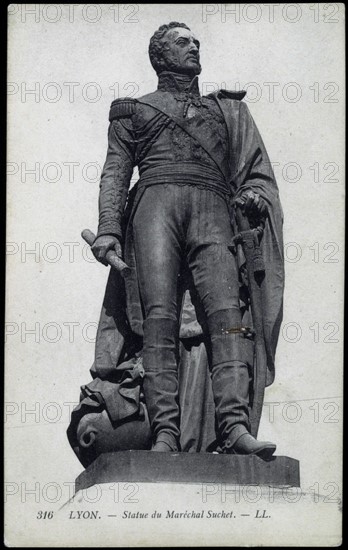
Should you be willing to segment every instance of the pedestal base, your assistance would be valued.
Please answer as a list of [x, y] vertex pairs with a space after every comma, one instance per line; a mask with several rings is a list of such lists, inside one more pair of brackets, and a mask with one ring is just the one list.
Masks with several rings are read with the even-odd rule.
[[228, 455], [205, 453], [160, 453], [149, 451], [123, 451], [125, 452], [106, 453], [101, 455], [76, 479], [75, 486], [76, 492], [96, 484], [115, 482], [140, 482], [217, 483], [226, 483], [244, 485], [263, 485], [300, 487], [299, 461], [285, 456], [275, 456], [269, 461], [265, 461], [254, 455]]

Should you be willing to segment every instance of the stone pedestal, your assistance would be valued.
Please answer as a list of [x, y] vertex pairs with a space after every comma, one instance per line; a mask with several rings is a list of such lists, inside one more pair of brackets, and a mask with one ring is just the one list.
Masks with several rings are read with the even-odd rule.
[[76, 492], [97, 484], [116, 482], [150, 482], [207, 483], [225, 483], [243, 485], [262, 485], [300, 487], [299, 461], [285, 456], [276, 456], [267, 462], [254, 455], [228, 455], [205, 453], [158, 453], [150, 451], [123, 451], [125, 452], [106, 453], [99, 456], [76, 480], [75, 488]]
[[232, 547], [289, 546], [336, 546], [340, 544], [341, 500], [338, 494], [333, 496], [331, 483], [327, 488], [325, 495], [318, 493], [325, 485], [312, 483], [299, 487], [299, 461], [286, 457], [276, 457], [268, 463], [255, 456], [231, 456], [208, 454], [170, 453], [156, 453], [149, 451], [127, 451], [102, 455], [76, 479], [76, 494], [63, 506], [50, 522], [50, 529], [46, 531], [47, 546], [57, 546], [57, 540], [88, 547], [203, 547], [214, 546]]

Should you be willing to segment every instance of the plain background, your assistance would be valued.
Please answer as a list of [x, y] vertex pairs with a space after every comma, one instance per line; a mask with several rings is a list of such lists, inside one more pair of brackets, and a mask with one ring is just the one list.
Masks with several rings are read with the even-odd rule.
[[[54, 482], [64, 489], [55, 509], [69, 498], [67, 486], [82, 470], [66, 439], [70, 405], [78, 402], [80, 385], [90, 382], [89, 370], [93, 361], [95, 328], [99, 317], [108, 269], [92, 260], [79, 234], [83, 228], [97, 229], [99, 173], [106, 155], [109, 104], [114, 98], [130, 95], [139, 96], [154, 90], [158, 81], [147, 57], [148, 40], [159, 25], [174, 20], [187, 23], [201, 42], [201, 90], [205, 93], [224, 86], [228, 89], [248, 88], [247, 103], [260, 131], [275, 169], [285, 218], [286, 284], [283, 328], [277, 349], [276, 380], [267, 391], [259, 436], [277, 442], [277, 453], [301, 460], [301, 486], [305, 491], [318, 482], [320, 494], [329, 495], [328, 483], [341, 484], [343, 294], [344, 170], [344, 55], [343, 4], [316, 4], [274, 5], [273, 19], [268, 4], [242, 5], [223, 4], [141, 5], [132, 4], [80, 6], [36, 4], [36, 14], [25, 13], [23, 5], [12, 4], [9, 9], [8, 211], [7, 304], [6, 411], [6, 479], [19, 491], [8, 499], [8, 536], [40, 539], [33, 517], [40, 506], [20, 489]], [[15, 509], [22, 514], [20, 529], [11, 512]], [[36, 165], [37, 175], [25, 173]], [[24, 332], [36, 326], [36, 335]], [[36, 254], [25, 253], [36, 248]], [[237, 15], [228, 12], [237, 8]]]

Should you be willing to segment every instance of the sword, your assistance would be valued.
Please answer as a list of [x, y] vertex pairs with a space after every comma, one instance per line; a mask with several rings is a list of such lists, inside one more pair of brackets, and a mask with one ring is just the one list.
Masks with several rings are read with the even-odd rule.
[[[119, 258], [114, 250], [109, 250], [105, 256], [105, 260], [110, 266], [114, 268], [120, 273], [123, 278], [127, 278], [131, 273], [131, 269]], [[91, 246], [92, 246], [96, 238], [92, 231], [88, 229], [84, 229], [81, 234], [82, 238]]]
[[254, 332], [255, 336], [254, 343], [254, 355], [253, 386], [251, 398], [250, 419], [251, 433], [256, 439], [260, 422], [263, 405], [266, 384], [267, 368], [267, 358], [264, 340], [262, 305], [261, 283], [264, 277], [265, 269], [262, 253], [260, 246], [260, 241], [263, 231], [262, 225], [255, 229], [251, 228], [247, 217], [243, 215], [241, 209], [237, 206], [236, 211], [237, 226], [240, 232], [234, 238], [234, 243], [243, 245], [242, 246], [246, 262], [248, 277], [248, 283], [250, 298]]

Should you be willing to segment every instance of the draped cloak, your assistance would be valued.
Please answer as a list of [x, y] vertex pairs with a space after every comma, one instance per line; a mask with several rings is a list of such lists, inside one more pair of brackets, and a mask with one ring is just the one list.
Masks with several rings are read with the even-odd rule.
[[[133, 244], [132, 217], [145, 189], [139, 181], [130, 192], [122, 221], [125, 232], [124, 257], [131, 270], [131, 276], [124, 281], [116, 270], [110, 269], [98, 327], [95, 349], [95, 360], [91, 370], [93, 381], [81, 388], [80, 404], [74, 409], [68, 432], [69, 442], [73, 445], [78, 422], [84, 414], [105, 408], [112, 422], [118, 422], [139, 412], [142, 398], [141, 381], [144, 372], [141, 367], [142, 328], [143, 314], [137, 279], [137, 270]], [[241, 101], [246, 92], [235, 93], [221, 90], [210, 95], [218, 104], [224, 117], [228, 133], [229, 147], [228, 171], [225, 175], [233, 201], [249, 189], [257, 193], [267, 202], [268, 213], [261, 242], [261, 248], [266, 270], [261, 286], [263, 325], [263, 334], [267, 358], [267, 386], [273, 383], [275, 372], [275, 355], [283, 311], [284, 267], [282, 228], [283, 216], [278, 190], [271, 165], [262, 139], [246, 104]], [[215, 439], [215, 411], [209, 371], [209, 340], [204, 325], [204, 319], [189, 274], [183, 273], [181, 278], [182, 304], [179, 321], [180, 327], [179, 392], [181, 415], [181, 449], [188, 452], [203, 452], [213, 447]], [[240, 300], [243, 324], [252, 327], [252, 313], [246, 283], [247, 275], [245, 259], [241, 245], [237, 245], [237, 258], [240, 275]], [[149, 105], [170, 116], [170, 105], [161, 102], [155, 92], [136, 101]], [[232, 214], [231, 222], [235, 232], [239, 231]]]

